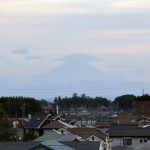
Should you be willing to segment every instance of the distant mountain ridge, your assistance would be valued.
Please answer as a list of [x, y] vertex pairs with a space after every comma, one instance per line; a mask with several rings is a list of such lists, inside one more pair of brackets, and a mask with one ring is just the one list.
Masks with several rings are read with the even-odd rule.
[[4, 76], [0, 78], [1, 82], [0, 88], [1, 88], [0, 94], [3, 96], [7, 95], [14, 96], [29, 96], [31, 97], [51, 99], [57, 96], [70, 96], [74, 93], [85, 94], [92, 97], [97, 96], [101, 96], [112, 99], [117, 96], [124, 94], [136, 94], [141, 92], [140, 90], [146, 87], [150, 87], [148, 83], [139, 83], [127, 80], [123, 77], [118, 75], [113, 76], [102, 71], [98, 69], [89, 62], [94, 61], [104, 61], [89, 55], [77, 54], [73, 54], [75, 55], [70, 55], [63, 58], [57, 60], [63, 61], [64, 63], [53, 69], [41, 74], [38, 74], [28, 79], [19, 79], [14, 77], [8, 76], [6, 77]]
[[56, 83], [62, 83], [66, 84], [70, 82], [73, 82], [83, 80], [95, 80], [93, 81], [104, 79], [104, 80], [108, 80], [109, 78], [109, 76], [103, 72], [99, 70], [90, 64], [89, 62], [93, 60], [95, 60], [97, 59], [88, 55], [71, 55], [62, 59], [63, 62], [64, 60], [64, 64], [61, 65], [55, 68], [54, 69], [42, 74], [37, 75], [33, 77], [33, 80], [40, 80], [40, 82], [47, 83], [51, 83], [49, 82]]

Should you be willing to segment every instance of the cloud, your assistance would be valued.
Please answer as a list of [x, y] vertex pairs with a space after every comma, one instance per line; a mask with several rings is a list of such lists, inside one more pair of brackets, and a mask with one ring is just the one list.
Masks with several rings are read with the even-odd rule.
[[41, 59], [41, 57], [33, 55], [28, 55], [24, 58], [27, 60], [36, 60]]
[[134, 9], [132, 8], [137, 9], [149, 9], [150, 7], [150, 1], [148, 0], [140, 1], [142, 0], [127, 0], [125, 1], [117, 1], [112, 3], [112, 7], [127, 8], [129, 8]]
[[12, 53], [16, 54], [25, 55], [29, 53], [30, 52], [26, 49], [22, 48], [23, 49], [17, 49], [12, 51]]
[[3, 14], [8, 14], [12, 16], [20, 16], [22, 19], [22, 16], [28, 16], [44, 14], [47, 15], [47, 14], [51, 15], [58, 14], [63, 14], [67, 15], [74, 14], [105, 14], [112, 14], [116, 13], [120, 14], [121, 13], [140, 12], [149, 12], [150, 4], [148, 0], [141, 1], [137, 0], [128, 0], [124, 2], [120, 2], [120, 0], [114, 0], [113, 2], [110, 0], [103, 1], [101, 0], [87, 0], [89, 1], [81, 0], [69, 0], [71, 1], [65, 0], [58, 0], [54, 1], [42, 0], [44, 1], [38, 0], [31, 0], [23, 1], [13, 0], [11, 1], [2, 2], [2, 3], [0, 7], [0, 13]]
[[0, 56], [0, 59], [4, 59], [8, 57], [2, 56]]

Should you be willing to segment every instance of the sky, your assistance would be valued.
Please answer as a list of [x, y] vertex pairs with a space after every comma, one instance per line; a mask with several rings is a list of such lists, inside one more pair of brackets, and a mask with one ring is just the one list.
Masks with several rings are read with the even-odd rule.
[[[150, 83], [149, 75], [150, 76], [149, 56], [150, 52], [150, 0], [104, 0], [25, 0], [0, 0], [0, 79], [1, 83], [0, 88], [1, 89], [0, 96], [25, 95], [25, 93], [19, 93], [18, 89], [22, 88], [26, 82], [27, 85], [34, 77], [60, 67], [66, 60], [62, 58], [78, 54], [91, 56], [96, 58], [89, 62], [93, 67], [106, 74], [118, 78], [120, 78], [128, 83], [135, 82]], [[51, 96], [46, 93], [44, 96], [43, 91], [39, 91], [39, 98], [47, 98]], [[140, 91], [144, 88], [147, 93], [149, 93], [150, 88], [142, 86], [137, 89]], [[50, 97], [59, 96], [59, 91], [58, 91]], [[37, 91], [36, 94], [33, 91], [31, 95], [38, 97]], [[31, 86], [35, 89], [36, 82], [33, 82]], [[123, 84], [119, 81], [117, 81], [117, 85]], [[101, 87], [98, 85], [93, 85], [93, 90], [97, 86]], [[111, 90], [107, 95], [114, 93]], [[19, 86], [15, 88], [14, 82]], [[111, 86], [116, 85], [114, 81]], [[12, 89], [17, 89], [12, 93]], [[124, 94], [123, 92], [117, 94]], [[57, 87], [55, 87], [56, 92]]]

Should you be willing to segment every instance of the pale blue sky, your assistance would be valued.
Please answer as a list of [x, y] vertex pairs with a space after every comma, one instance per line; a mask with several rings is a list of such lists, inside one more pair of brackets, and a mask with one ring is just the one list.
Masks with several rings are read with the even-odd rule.
[[89, 63], [104, 73], [118, 77], [122, 77], [130, 82], [144, 82], [149, 83], [150, 81], [149, 77], [150, 73], [149, 59], [150, 53], [150, 1], [148, 0], [104, 0], [35, 0], [0, 0], [0, 73], [1, 81], [5, 82], [7, 88], [10, 82], [7, 78], [17, 78], [19, 82], [27, 82], [28, 79], [39, 74], [43, 74], [62, 64], [61, 58], [73, 54], [87, 54], [96, 57], [94, 61]]

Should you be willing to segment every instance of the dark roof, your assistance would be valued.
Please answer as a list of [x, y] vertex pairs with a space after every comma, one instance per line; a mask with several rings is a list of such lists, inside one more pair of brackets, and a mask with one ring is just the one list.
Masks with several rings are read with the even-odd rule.
[[113, 129], [134, 129], [138, 127], [138, 124], [112, 124], [110, 128]]
[[125, 146], [114, 146], [116, 147], [112, 147], [111, 150], [125, 150], [129, 149]]
[[61, 143], [72, 148], [76, 150], [99, 150], [100, 142], [98, 141], [99, 142], [94, 141], [96, 142], [82, 141], [83, 142], [79, 141], [81, 142], [75, 141], [73, 142], [59, 142]]
[[150, 129], [149, 127], [145, 128], [141, 128], [137, 126], [139, 125], [114, 125], [112, 126], [111, 126], [109, 131], [108, 132], [111, 138], [112, 137], [150, 137]]
[[38, 144], [40, 142], [0, 142], [0, 150], [25, 150], [29, 148]]
[[66, 126], [58, 121], [57, 121], [55, 122], [54, 122], [47, 124], [42, 127], [44, 129], [59, 129], [64, 127]]
[[100, 130], [96, 128], [86, 128], [80, 127], [82, 128], [68, 128], [67, 130], [72, 133], [81, 137], [85, 139], [93, 135], [105, 141], [107, 136], [107, 135]]
[[40, 128], [43, 123], [50, 115], [51, 114], [42, 113], [38, 113], [34, 115], [30, 121], [26, 124], [25, 123], [25, 128]]

